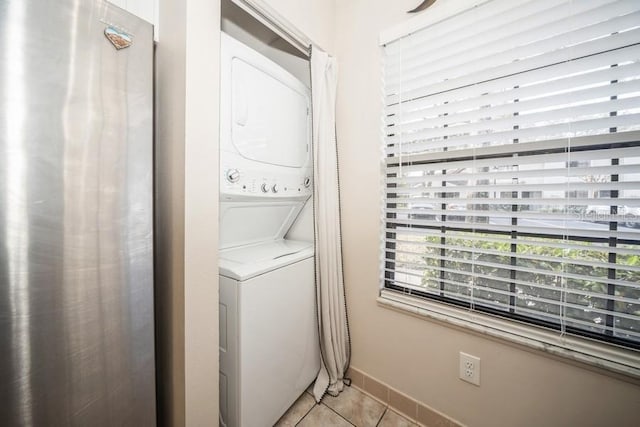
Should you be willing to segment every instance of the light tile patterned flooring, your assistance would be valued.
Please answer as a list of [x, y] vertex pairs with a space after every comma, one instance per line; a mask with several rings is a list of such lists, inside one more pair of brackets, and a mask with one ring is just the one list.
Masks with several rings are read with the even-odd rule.
[[353, 427], [417, 427], [417, 425], [396, 413], [390, 408], [353, 387], [345, 387], [342, 393], [336, 397], [326, 395], [320, 404], [317, 404], [311, 394], [311, 388], [306, 390], [276, 424], [276, 427]]

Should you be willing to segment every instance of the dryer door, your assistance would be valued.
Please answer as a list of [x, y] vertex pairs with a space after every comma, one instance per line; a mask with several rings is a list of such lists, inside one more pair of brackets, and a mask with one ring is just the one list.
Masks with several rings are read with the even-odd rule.
[[239, 154], [248, 159], [268, 164], [298, 168], [306, 166], [309, 158], [310, 111], [308, 91], [301, 82], [282, 70], [271, 70], [267, 67], [248, 58], [234, 57], [232, 61], [232, 124], [232, 142]]

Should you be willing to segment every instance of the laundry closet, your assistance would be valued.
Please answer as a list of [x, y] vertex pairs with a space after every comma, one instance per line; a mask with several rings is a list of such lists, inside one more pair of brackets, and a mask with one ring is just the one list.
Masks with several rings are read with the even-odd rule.
[[220, 224], [219, 263], [220, 285], [220, 424], [228, 427], [273, 425], [317, 376], [320, 361], [315, 303], [313, 225], [312, 221], [313, 163], [310, 73], [308, 56], [231, 1], [224, 1], [222, 9], [220, 111]]

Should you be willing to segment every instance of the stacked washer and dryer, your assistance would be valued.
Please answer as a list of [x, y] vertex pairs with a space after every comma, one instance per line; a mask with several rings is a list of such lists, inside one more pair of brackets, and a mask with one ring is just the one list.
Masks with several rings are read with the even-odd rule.
[[220, 251], [220, 425], [230, 427], [272, 426], [314, 379], [319, 369], [320, 360], [315, 305], [313, 242], [289, 240], [285, 236], [312, 194], [311, 97], [309, 88], [280, 66], [222, 32], [221, 55]]

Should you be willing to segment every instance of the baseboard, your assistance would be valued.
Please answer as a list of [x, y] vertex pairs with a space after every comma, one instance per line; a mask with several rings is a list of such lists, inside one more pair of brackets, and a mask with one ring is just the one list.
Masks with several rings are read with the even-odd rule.
[[362, 391], [392, 408], [393, 410], [414, 422], [427, 427], [463, 427], [463, 424], [422, 403], [415, 400], [381, 381], [374, 378], [354, 367], [350, 367], [346, 375], [352, 380], [352, 385]]

